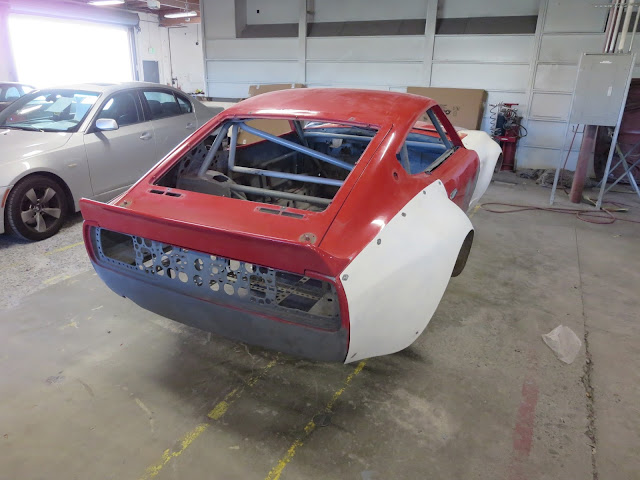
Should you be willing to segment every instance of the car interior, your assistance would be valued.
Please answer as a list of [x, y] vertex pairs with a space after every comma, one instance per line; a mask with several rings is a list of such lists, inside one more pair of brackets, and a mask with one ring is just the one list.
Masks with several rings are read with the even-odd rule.
[[[329, 204], [377, 132], [372, 128], [344, 124], [275, 120], [271, 118], [227, 122], [182, 158], [158, 181], [156, 185], [190, 191], [312, 211], [323, 211]], [[435, 168], [450, 149], [449, 141], [444, 142], [437, 131], [432, 135], [411, 132], [397, 159], [409, 173], [416, 173]], [[165, 193], [159, 189], [151, 193]]]
[[309, 123], [305, 125], [297, 121], [291, 121], [287, 132], [277, 136], [268, 132], [277, 130], [283, 120], [267, 120], [261, 119], [226, 123], [185, 156], [165, 175], [159, 180], [158, 185], [209, 194], [313, 211], [323, 211], [330, 202], [376, 133], [374, 129], [346, 125]]
[[136, 123], [139, 121], [139, 114], [136, 99], [132, 93], [123, 93], [114, 96], [106, 103], [96, 118], [101, 119], [112, 119], [116, 121], [120, 127]]

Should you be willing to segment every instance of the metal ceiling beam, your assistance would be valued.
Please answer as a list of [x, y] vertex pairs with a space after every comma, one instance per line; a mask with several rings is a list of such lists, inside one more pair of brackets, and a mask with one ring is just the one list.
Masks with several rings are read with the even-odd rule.
[[[164, 6], [182, 9], [189, 10], [200, 11], [200, 7], [198, 2], [194, 2], [186, 0], [185, 1], [181, 0], [159, 0], [161, 5]], [[140, 0], [139, 4], [140, 3], [147, 4], [146, 0]]]

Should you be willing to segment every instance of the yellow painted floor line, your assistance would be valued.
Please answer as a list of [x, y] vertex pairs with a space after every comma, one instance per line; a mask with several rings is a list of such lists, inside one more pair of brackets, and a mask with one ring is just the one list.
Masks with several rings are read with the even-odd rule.
[[[182, 437], [179, 442], [180, 448], [174, 452], [169, 449], [164, 451], [161, 459], [156, 463], [148, 467], [140, 480], [149, 480], [157, 476], [164, 467], [173, 459], [180, 456], [195, 440], [211, 426], [211, 423], [203, 422]], [[246, 387], [252, 388], [278, 361], [278, 356], [272, 360], [255, 374], [247, 379], [244, 386], [235, 388], [207, 414], [208, 418], [215, 421], [221, 418], [226, 413], [229, 408], [239, 397]]]
[[481, 207], [481, 205], [476, 205], [473, 209], [471, 213], [469, 214], [469, 218], [472, 218], [475, 214]]
[[50, 255], [68, 250], [84, 244], [83, 240], [82, 242], [79, 242], [62, 247], [53, 250], [45, 253], [44, 255]]
[[[282, 473], [287, 465], [294, 457], [298, 450], [304, 443], [309, 435], [315, 430], [316, 426], [313, 420], [310, 420], [304, 428], [303, 434], [295, 440], [286, 453], [279, 461], [277, 465], [269, 472], [265, 480], [279, 480]], [[345, 380], [342, 387], [335, 392], [323, 411], [325, 413], [330, 413], [339, 397], [342, 395], [353, 379], [356, 376], [360, 373], [367, 362], [361, 361], [355, 369]]]
[[71, 278], [71, 276], [66, 274], [59, 274], [55, 276], [45, 280], [41, 283], [48, 285], [51, 285]]

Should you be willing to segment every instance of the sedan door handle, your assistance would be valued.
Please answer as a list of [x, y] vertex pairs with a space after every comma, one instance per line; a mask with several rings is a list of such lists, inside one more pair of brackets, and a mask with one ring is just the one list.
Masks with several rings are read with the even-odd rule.
[[195, 128], [195, 126], [193, 122], [190, 122], [186, 124], [186, 129], [191, 129]]
[[139, 138], [142, 140], [150, 140], [152, 138], [152, 134], [148, 132], [144, 132]]

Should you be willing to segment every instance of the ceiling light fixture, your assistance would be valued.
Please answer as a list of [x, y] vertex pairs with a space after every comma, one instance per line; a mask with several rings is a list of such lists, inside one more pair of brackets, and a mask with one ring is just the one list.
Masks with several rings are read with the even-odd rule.
[[195, 11], [187, 11], [183, 12], [165, 14], [164, 17], [167, 18], [177, 18], [194, 17], [198, 15], [199, 14]]
[[95, 6], [108, 6], [124, 4], [126, 0], [93, 0], [88, 2], [88, 4]]

